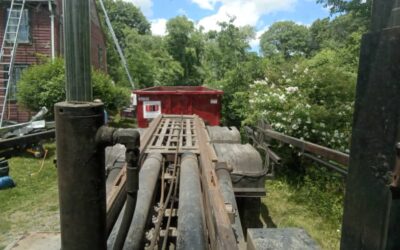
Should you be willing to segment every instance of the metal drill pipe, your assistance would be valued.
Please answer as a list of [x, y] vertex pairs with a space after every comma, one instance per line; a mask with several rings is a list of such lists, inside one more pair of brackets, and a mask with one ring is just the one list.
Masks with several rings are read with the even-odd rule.
[[198, 162], [196, 155], [192, 153], [187, 153], [182, 156], [180, 172], [179, 202], [178, 217], [178, 228], [177, 249], [206, 249], [206, 240], [204, 231], [205, 229], [204, 220], [202, 195]]
[[90, 37], [90, 0], [63, 0], [64, 20], [64, 43], [65, 49], [64, 53], [66, 73], [66, 95], [67, 101], [74, 102], [79, 102], [92, 101], [91, 67], [90, 58], [91, 58]]
[[151, 153], [146, 159], [144, 163], [141, 168], [139, 175], [139, 188], [136, 206], [132, 221], [127, 235], [123, 249], [134, 249], [134, 250], [143, 248], [143, 237], [146, 224], [154, 194], [160, 171], [161, 167], [161, 163], [163, 158], [160, 153]]
[[139, 184], [138, 183], [139, 169], [138, 165], [139, 155], [139, 149], [127, 149], [127, 174], [126, 185], [127, 197], [126, 206], [123, 219], [115, 241], [113, 249], [115, 250], [119, 250], [123, 248], [125, 241], [132, 219], [135, 209], [137, 198], [137, 193]]
[[64, 250], [80, 250], [91, 249], [106, 250], [106, 207], [104, 153], [104, 148], [98, 146], [95, 139], [98, 128], [102, 126], [103, 122], [103, 105], [92, 103], [83, 104], [57, 103], [55, 107], [56, 133], [57, 142], [57, 165], [60, 207], [61, 241], [61, 248]]
[[219, 184], [220, 189], [224, 199], [225, 204], [229, 204], [232, 206], [235, 218], [232, 226], [235, 232], [236, 238], [240, 246], [244, 247], [246, 245], [243, 230], [240, 219], [238, 210], [238, 206], [236, 201], [235, 194], [233, 188], [230, 172], [226, 164], [227, 163], [218, 163], [216, 169], [216, 173], [218, 178]]

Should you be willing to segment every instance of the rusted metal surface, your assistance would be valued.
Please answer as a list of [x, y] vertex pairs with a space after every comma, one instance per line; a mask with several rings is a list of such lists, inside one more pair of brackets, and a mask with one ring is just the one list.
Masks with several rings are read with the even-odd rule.
[[104, 150], [98, 147], [95, 141], [95, 138], [98, 128], [102, 126], [104, 121], [103, 105], [93, 103], [81, 104], [59, 103], [55, 107], [56, 130], [57, 146], [57, 165], [60, 209], [61, 243], [64, 250], [75, 249], [106, 249], [106, 202], [105, 183]]
[[392, 26], [390, 20], [395, 12], [390, 11], [397, 7], [400, 1], [388, 0], [377, 0], [373, 2], [372, 28], [371, 32], [364, 35], [362, 41], [353, 126], [349, 172], [347, 179], [341, 242], [341, 248], [345, 250], [350, 249], [400, 249], [400, 225], [399, 221], [400, 213], [400, 207], [398, 201], [393, 199], [390, 185], [393, 181], [392, 177], [396, 164], [396, 145], [400, 137], [399, 125], [400, 87], [400, 30], [399, 26]]
[[349, 163], [349, 155], [338, 151], [309, 142], [302, 140], [289, 136], [283, 134], [269, 129], [258, 128], [259, 131], [264, 133], [265, 136], [294, 146], [304, 151], [310, 152], [318, 155], [322, 156], [328, 160], [334, 161], [347, 167]]
[[204, 194], [204, 201], [208, 234], [211, 245], [211, 249], [238, 249], [235, 236], [232, 227], [231, 222], [228, 216], [221, 191], [220, 191], [218, 179], [215, 170], [215, 164], [217, 160], [215, 152], [210, 144], [205, 125], [203, 121], [197, 117], [194, 118], [195, 127], [198, 137], [200, 151], [201, 153], [199, 159], [202, 178], [202, 186]]
[[[175, 136], [171, 132], [173, 128], [177, 125], [182, 126], [182, 133], [179, 139], [179, 153], [188, 152], [199, 153], [198, 146], [196, 131], [194, 130], [193, 117], [189, 116], [184, 116], [180, 117], [172, 115], [164, 115], [156, 129], [155, 133], [153, 134], [149, 144], [146, 149], [146, 153], [150, 152], [169, 153], [174, 153], [176, 149], [176, 141], [171, 137]], [[182, 122], [179, 120], [182, 119]]]

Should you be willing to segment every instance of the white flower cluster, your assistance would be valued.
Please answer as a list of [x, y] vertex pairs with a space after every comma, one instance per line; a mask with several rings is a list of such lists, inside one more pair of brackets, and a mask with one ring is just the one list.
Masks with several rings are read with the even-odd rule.
[[[319, 99], [319, 103], [314, 103], [310, 102], [308, 89], [291, 84], [289, 85], [287, 81], [289, 76], [282, 74], [283, 82], [278, 82], [276, 85], [267, 78], [256, 81], [250, 85], [249, 98], [248, 114], [246, 114], [250, 122], [255, 122], [259, 119], [266, 119], [277, 131], [299, 138], [311, 141], [346, 152], [349, 146], [351, 119], [354, 103], [344, 103], [339, 107], [329, 110], [324, 101]], [[305, 68], [304, 73], [308, 73], [308, 68]], [[311, 83], [310, 87], [318, 87]], [[339, 121], [344, 121], [345, 123], [341, 122], [339, 125]]]

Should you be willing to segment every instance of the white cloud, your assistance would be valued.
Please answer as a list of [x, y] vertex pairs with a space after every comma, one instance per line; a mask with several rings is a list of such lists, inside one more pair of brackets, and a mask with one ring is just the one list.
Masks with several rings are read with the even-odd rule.
[[162, 18], [160, 19], [155, 19], [150, 21], [151, 23], [151, 30], [153, 35], [163, 36], [166, 35], [166, 27], [167, 19], [162, 19]]
[[197, 4], [200, 8], [209, 10], [213, 10], [215, 5], [219, 0], [192, 0], [193, 3]]
[[153, 15], [153, 11], [152, 10], [153, 4], [152, 0], [124, 0], [124, 1], [133, 3], [136, 7], [139, 7], [145, 16], [149, 17]]
[[257, 31], [254, 39], [250, 40], [250, 43], [249, 43], [253, 50], [257, 49], [258, 48], [260, 44], [260, 40], [263, 33], [267, 31], [269, 29], [269, 25], [268, 25], [264, 27], [258, 31]]
[[177, 12], [178, 14], [179, 15], [184, 16], [188, 16], [187, 12], [185, 12], [187, 11], [181, 8], [180, 9], [179, 8]]
[[218, 22], [228, 21], [232, 17], [236, 17], [234, 24], [238, 26], [243, 26], [247, 25], [256, 26], [259, 24], [260, 18], [264, 15], [280, 11], [290, 11], [294, 9], [294, 7], [298, 0], [251, 0], [253, 1], [245, 0], [191, 0], [202, 8], [213, 9], [217, 3], [221, 4], [215, 14], [206, 17], [198, 21], [198, 25], [203, 26], [206, 31], [213, 30], [218, 30]]

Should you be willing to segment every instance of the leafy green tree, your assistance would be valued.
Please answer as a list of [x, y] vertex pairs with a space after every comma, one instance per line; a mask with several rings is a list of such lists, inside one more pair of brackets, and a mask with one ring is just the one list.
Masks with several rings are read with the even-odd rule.
[[365, 20], [369, 20], [370, 18], [372, 6], [372, 0], [317, 0], [317, 3], [321, 3], [325, 7], [329, 8], [331, 13], [333, 14], [342, 13], [347, 13], [351, 12], [357, 16], [362, 18]]
[[326, 43], [326, 42], [331, 40], [332, 39], [332, 35], [330, 27], [330, 22], [329, 18], [326, 18], [322, 19], [318, 19], [312, 23], [312, 24], [309, 29], [310, 30], [311, 42], [311, 50], [314, 51], [320, 50]]
[[126, 52], [129, 68], [136, 83], [138, 83], [138, 87], [142, 88], [157, 85], [175, 85], [183, 76], [183, 69], [178, 61], [175, 60], [167, 51], [163, 38], [156, 36], [138, 34], [135, 30], [126, 30], [127, 33], [126, 38]]
[[274, 23], [261, 37], [260, 46], [264, 56], [273, 56], [278, 54], [282, 55], [287, 58], [298, 55], [307, 55], [310, 50], [310, 32], [306, 26], [297, 24], [292, 21], [283, 21]]
[[[133, 5], [132, 3], [120, 0], [104, 0], [104, 4], [118, 40], [123, 50], [126, 52], [126, 30], [135, 30], [140, 34], [151, 34], [151, 25], [142, 13], [140, 9]], [[99, 12], [103, 28], [106, 32], [107, 56], [108, 72], [114, 81], [119, 85], [130, 87], [129, 81], [121, 64], [120, 58], [116, 50], [115, 45], [104, 19], [104, 15], [102, 9], [98, 5], [98, 14]]]
[[[151, 34], [151, 26], [150, 24], [139, 8], [138, 8], [132, 3], [121, 0], [104, 0], [104, 4], [113, 27], [116, 35], [119, 40], [123, 41], [125, 36], [124, 31], [126, 28], [138, 30], [136, 31], [140, 34]], [[99, 13], [103, 19], [103, 12], [99, 8]]]
[[166, 47], [169, 53], [174, 59], [180, 63], [184, 71], [183, 77], [179, 80], [179, 84], [184, 85], [201, 85], [203, 82], [203, 76], [201, 68], [201, 58], [203, 50], [203, 42], [201, 33], [195, 29], [193, 22], [189, 20], [186, 16], [177, 16], [177, 17], [170, 19], [167, 23]]
[[205, 52], [203, 60], [203, 66], [206, 72], [207, 77], [206, 82], [208, 86], [221, 89], [224, 91], [222, 110], [224, 124], [234, 125], [239, 126], [243, 116], [236, 108], [231, 105], [234, 98], [235, 93], [241, 91], [246, 91], [252, 81], [263, 75], [262, 62], [261, 58], [255, 52], [249, 52], [249, 42], [254, 36], [254, 32], [253, 28], [248, 26], [244, 27], [235, 27], [233, 18], [228, 22], [223, 22], [219, 24], [221, 28], [220, 32], [215, 31], [207, 32], [206, 37]]
[[[23, 74], [21, 79], [18, 83], [18, 92], [17, 94], [18, 102], [30, 110], [38, 110], [45, 105], [49, 110], [49, 116], [53, 117], [53, 107], [55, 103], [65, 100], [65, 73], [64, 60], [59, 58], [52, 61], [48, 61], [42, 64], [29, 67]], [[107, 110], [111, 111], [115, 111], [125, 105], [129, 102], [129, 90], [120, 88], [114, 86], [112, 80], [102, 72], [93, 70], [92, 72], [93, 94], [94, 99], [98, 98], [103, 101]]]

